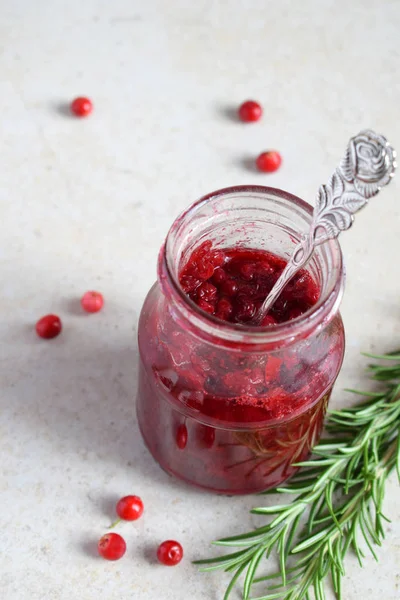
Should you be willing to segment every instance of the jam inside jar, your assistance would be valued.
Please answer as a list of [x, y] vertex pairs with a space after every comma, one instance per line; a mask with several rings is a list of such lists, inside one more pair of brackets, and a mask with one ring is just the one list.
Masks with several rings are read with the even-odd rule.
[[344, 350], [344, 329], [338, 310], [344, 283], [341, 251], [337, 240], [332, 240], [317, 248], [307, 266], [291, 280], [259, 327], [252, 325], [251, 320], [275, 282], [301, 235], [308, 231], [313, 209], [299, 198], [280, 190], [257, 186], [241, 186], [215, 192], [199, 200], [173, 223], [159, 257], [158, 279], [145, 300], [139, 323], [139, 387], [137, 399], [138, 422], [146, 444], [154, 457], [166, 471], [192, 484], [221, 493], [235, 494], [259, 492], [280, 484], [296, 471], [294, 464], [307, 458], [320, 435], [328, 401], [342, 362]]

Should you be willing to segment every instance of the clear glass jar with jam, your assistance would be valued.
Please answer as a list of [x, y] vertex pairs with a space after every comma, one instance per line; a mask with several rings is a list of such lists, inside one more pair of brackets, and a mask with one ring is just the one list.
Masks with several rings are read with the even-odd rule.
[[298, 273], [286, 287], [260, 326], [255, 326], [250, 322], [278, 277], [300, 236], [308, 230], [312, 217], [312, 206], [285, 191], [259, 186], [239, 186], [218, 191], [203, 197], [177, 218], [170, 230], [159, 257], [158, 278], [145, 300], [139, 323], [140, 364], [137, 409], [140, 430], [152, 455], [166, 471], [192, 484], [220, 493], [235, 494], [258, 492], [280, 484], [296, 471], [295, 464], [307, 458], [320, 435], [328, 401], [342, 362], [344, 351], [344, 329], [338, 309], [343, 292], [344, 278], [341, 250], [337, 240], [331, 240], [316, 249], [306, 268]]

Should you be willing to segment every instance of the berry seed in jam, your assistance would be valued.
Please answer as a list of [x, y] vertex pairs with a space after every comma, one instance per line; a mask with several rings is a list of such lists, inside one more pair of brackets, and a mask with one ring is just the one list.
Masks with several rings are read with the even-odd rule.
[[[210, 242], [204, 242], [189, 258], [180, 274], [180, 281], [183, 289], [192, 300], [204, 311], [222, 320], [242, 324], [247, 323], [253, 318], [282, 272], [286, 264], [285, 260], [271, 253], [261, 250], [242, 248], [230, 248], [218, 251], [219, 260], [223, 252], [222, 266], [215, 267], [215, 253]], [[302, 269], [288, 284], [282, 294], [263, 321], [262, 326], [268, 326], [287, 321], [301, 316], [317, 302], [319, 295], [318, 286], [307, 271]]]

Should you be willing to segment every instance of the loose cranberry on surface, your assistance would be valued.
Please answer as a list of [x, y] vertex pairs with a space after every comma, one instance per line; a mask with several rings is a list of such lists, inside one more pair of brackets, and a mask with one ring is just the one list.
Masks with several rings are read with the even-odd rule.
[[116, 510], [117, 514], [121, 519], [129, 521], [133, 521], [139, 519], [143, 513], [144, 510], [144, 506], [141, 498], [135, 495], [129, 495], [124, 497], [119, 500], [116, 506]]
[[101, 293], [94, 291], [88, 291], [81, 297], [81, 303], [82, 307], [86, 312], [90, 313], [94, 313], [99, 312], [102, 308], [104, 304], [104, 299]]
[[241, 121], [246, 122], [253, 122], [257, 121], [261, 118], [262, 114], [262, 108], [259, 103], [249, 100], [241, 104], [238, 110], [238, 115]]
[[282, 162], [281, 155], [276, 151], [268, 151], [260, 154], [256, 160], [256, 165], [259, 171], [270, 173], [278, 170]]
[[157, 551], [157, 558], [160, 563], [167, 566], [175, 566], [182, 560], [183, 556], [183, 549], [180, 543], [176, 541], [171, 540], [167, 540], [160, 544]]
[[62, 329], [62, 325], [61, 320], [58, 316], [53, 314], [50, 314], [43, 317], [37, 321], [36, 326], [36, 331], [38, 336], [44, 339], [51, 339], [59, 335]]
[[70, 109], [72, 113], [79, 117], [85, 117], [89, 115], [93, 110], [93, 106], [92, 102], [89, 98], [85, 97], [77, 97], [71, 102]]
[[126, 545], [125, 541], [119, 534], [113, 533], [107, 533], [99, 540], [98, 545], [98, 551], [100, 555], [107, 560], [114, 561], [119, 559], [125, 554], [126, 550]]

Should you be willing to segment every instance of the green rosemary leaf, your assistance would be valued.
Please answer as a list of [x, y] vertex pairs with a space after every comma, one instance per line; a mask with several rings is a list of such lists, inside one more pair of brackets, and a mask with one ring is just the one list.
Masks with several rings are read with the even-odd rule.
[[396, 464], [396, 468], [398, 480], [400, 483], [400, 431], [399, 431], [397, 439], [397, 447]]
[[227, 555], [216, 557], [212, 559], [203, 559], [194, 561], [194, 564], [199, 565], [214, 563], [223, 563], [229, 561], [230, 559], [234, 559], [237, 558], [245, 553], [245, 550], [242, 550], [235, 553], [232, 553]]
[[[281, 574], [280, 572], [276, 572], [271, 574], [256, 578], [253, 581], [254, 584], [273, 580], [279, 578], [281, 578]], [[286, 568], [286, 573], [289, 574], [293, 573], [299, 570], [300, 567], [297, 565], [294, 567], [290, 568]], [[278, 586], [278, 587], [282, 587], [282, 586], [281, 582]], [[272, 586], [268, 589], [271, 589], [276, 586]]]
[[314, 527], [314, 523], [315, 523], [321, 508], [323, 508], [324, 498], [322, 493], [320, 497], [316, 502], [312, 503], [309, 515], [307, 528], [308, 534], [310, 534]]
[[366, 353], [362, 353], [362, 355], [371, 358], [375, 359], [388, 360], [393, 360], [399, 362], [400, 362], [400, 353], [396, 352], [397, 353], [392, 353], [384, 355]]
[[269, 594], [265, 596], [255, 598], [252, 600], [275, 600], [284, 599], [286, 594], [286, 592], [284, 591], [279, 592], [270, 594]]
[[280, 569], [282, 580], [282, 585], [286, 587], [286, 561], [287, 557], [286, 552], [286, 541], [287, 533], [289, 528], [289, 524], [286, 524], [281, 535], [279, 540], [278, 549]]
[[376, 554], [370, 541], [368, 533], [366, 529], [364, 520], [362, 514], [361, 517], [359, 521], [361, 531], [363, 535], [365, 541], [370, 551], [376, 562], [378, 562], [378, 559]]
[[304, 492], [307, 492], [311, 490], [314, 484], [314, 480], [309, 480], [309, 481], [308, 485], [304, 486], [294, 484], [285, 488], [282, 487], [276, 488], [276, 492], [280, 493], [281, 494], [294, 494], [298, 495]]
[[364, 523], [369, 534], [371, 538], [376, 545], [381, 546], [381, 541], [379, 537], [374, 529], [373, 523], [371, 521], [371, 516], [368, 510], [368, 506], [363, 501], [362, 506], [362, 513], [364, 521]]
[[[298, 530], [299, 522], [301, 518], [301, 514], [300, 514], [295, 517], [295, 518], [291, 524], [290, 527], [285, 547], [285, 556], [287, 560], [287, 558], [291, 550], [294, 537], [295, 537], [298, 532]], [[288, 568], [286, 571], [289, 572]]]
[[239, 542], [248, 539], [252, 539], [253, 544], [258, 540], [254, 540], [251, 538], [257, 538], [263, 535], [269, 531], [270, 527], [269, 525], [263, 527], [241, 534], [227, 538], [224, 538], [220, 540], [212, 542], [215, 545], [236, 545], [233, 543], [237, 541]]
[[235, 585], [237, 580], [246, 567], [246, 563], [243, 563], [237, 570], [235, 574], [232, 578], [228, 586], [227, 587], [223, 600], [228, 600], [229, 597]]
[[[355, 390], [356, 389], [345, 388], [344, 391], [354, 394], [366, 397], [370, 397], [375, 398], [382, 397], [382, 393], [380, 392], [371, 392]], [[357, 410], [356, 406], [353, 410], [353, 411], [357, 411]]]
[[265, 548], [261, 547], [254, 555], [248, 567], [243, 587], [243, 599], [248, 600], [254, 578], [254, 575], [263, 556], [265, 552]]
[[329, 466], [333, 464], [335, 464], [335, 459], [330, 458], [332, 459], [323, 459], [304, 461], [300, 462], [296, 462], [293, 466], [299, 467], [318, 466], [320, 470], [321, 466]]
[[333, 505], [333, 495], [334, 487], [335, 485], [333, 480], [331, 480], [327, 485], [325, 489], [325, 501], [331, 516], [340, 533], [342, 533], [341, 525], [340, 524], [336, 516], [335, 511]]
[[328, 529], [323, 529], [323, 530], [310, 537], [309, 537], [303, 542], [295, 546], [292, 550], [292, 554], [301, 552], [323, 540], [327, 534]]
[[288, 508], [287, 505], [274, 505], [276, 506], [266, 507], [260, 507], [252, 509], [251, 510], [250, 512], [254, 514], [276, 514], [287, 511]]
[[[268, 586], [268, 591], [275, 591], [281, 589], [285, 586], [284, 585], [282, 581], [277, 584], [272, 585]], [[289, 586], [297, 581], [297, 576], [296, 576], [286, 580], [286, 586]], [[279, 573], [279, 577], [281, 576]]]

